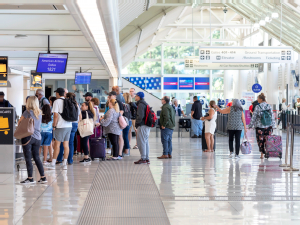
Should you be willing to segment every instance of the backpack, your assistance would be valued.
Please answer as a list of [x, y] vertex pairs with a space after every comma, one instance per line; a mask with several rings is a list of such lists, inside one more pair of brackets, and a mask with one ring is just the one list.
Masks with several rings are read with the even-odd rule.
[[78, 120], [78, 108], [76, 103], [70, 99], [64, 99], [60, 98], [62, 101], [63, 99], [63, 112], [61, 113], [60, 114], [62, 118], [66, 121], [70, 122], [74, 122]]
[[[156, 114], [155, 113], [152, 109], [147, 103], [146, 105], [145, 120], [145, 125], [149, 127], [154, 127], [156, 126], [157, 118]], [[143, 104], [145, 104], [144, 102]]]
[[49, 100], [45, 97], [44, 96], [41, 100], [41, 109], [44, 105], [44, 102], [43, 104], [44, 99], [45, 99]]
[[131, 113], [130, 108], [128, 104], [123, 103], [124, 111], [123, 117], [124, 115], [129, 121], [131, 118]]
[[131, 118], [133, 120], [137, 119], [136, 118], [137, 111], [137, 107], [135, 103], [131, 102], [130, 104]]
[[[261, 121], [262, 125], [266, 126], [270, 126], [272, 123], [272, 115], [269, 109], [267, 110], [263, 110], [261, 113]], [[259, 106], [261, 109], [263, 108], [259, 105]]]

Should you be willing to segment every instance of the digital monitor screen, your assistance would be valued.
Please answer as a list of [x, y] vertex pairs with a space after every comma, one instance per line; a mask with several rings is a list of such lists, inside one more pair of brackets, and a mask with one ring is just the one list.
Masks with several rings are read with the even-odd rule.
[[92, 73], [90, 72], [86, 72], [84, 73], [75, 73], [75, 84], [90, 84], [91, 80]]
[[166, 90], [177, 90], [178, 88], [178, 78], [176, 77], [164, 77], [164, 83], [163, 83], [165, 91]]
[[192, 77], [180, 77], [179, 80], [179, 90], [194, 90], [194, 78]]
[[36, 72], [39, 73], [54, 73], [63, 74], [66, 72], [66, 68], [68, 59], [68, 53], [52, 53], [54, 54], [46, 53], [39, 53], [39, 56], [37, 64]]
[[0, 56], [0, 86], [7, 86], [7, 71], [8, 57], [4, 56]]
[[209, 85], [210, 85], [209, 81], [210, 82], [208, 77], [196, 77], [195, 80], [195, 89], [198, 90], [209, 90]]

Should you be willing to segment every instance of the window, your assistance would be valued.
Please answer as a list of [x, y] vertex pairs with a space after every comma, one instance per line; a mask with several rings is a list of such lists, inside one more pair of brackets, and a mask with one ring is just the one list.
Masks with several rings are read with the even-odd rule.
[[84, 102], [85, 100], [83, 96], [87, 91], [87, 84], [85, 84], [75, 85], [75, 80], [73, 79], [68, 79], [67, 82], [67, 88], [69, 92], [71, 92], [75, 93], [76, 97], [76, 101], [80, 104]]
[[213, 90], [224, 90], [224, 78], [222, 77], [214, 77], [213, 80], [212, 84]]
[[140, 59], [161, 59], [161, 45], [158, 46], [153, 49], [148, 51], [142, 55], [137, 58]]
[[177, 59], [178, 57], [178, 46], [163, 46], [164, 50], [164, 58], [167, 59]]
[[194, 56], [194, 47], [192, 46], [179, 46], [178, 48], [179, 58], [182, 59], [183, 59], [189, 56]]
[[90, 91], [93, 95], [93, 97], [95, 97], [99, 99], [100, 101], [100, 103], [105, 104], [106, 102], [106, 98], [107, 96], [105, 92], [109, 93], [109, 80], [107, 79], [95, 79], [97, 80], [92, 79], [90, 84], [89, 85], [89, 93]]
[[161, 62], [132, 62], [125, 68], [127, 69], [122, 70], [122, 73], [125, 74], [161, 74]]
[[164, 62], [164, 74], [178, 74], [178, 67], [179, 67], [177, 62]]

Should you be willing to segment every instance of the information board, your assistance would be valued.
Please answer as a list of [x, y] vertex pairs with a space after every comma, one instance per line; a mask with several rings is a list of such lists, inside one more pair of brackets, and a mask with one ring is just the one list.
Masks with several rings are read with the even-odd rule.
[[183, 77], [185, 78], [180, 77], [179, 80], [179, 90], [194, 90], [194, 77]]
[[263, 47], [265, 46], [257, 47], [213, 47], [201, 46], [199, 52], [200, 50], [200, 54], [199, 61], [201, 63], [291, 63], [293, 60], [293, 47]]
[[208, 77], [196, 77], [195, 80], [195, 90], [209, 90], [209, 88], [210, 82]]
[[62, 74], [66, 72], [66, 68], [68, 57], [68, 53], [52, 54], [47, 54], [39, 53], [39, 56], [37, 64], [36, 72], [39, 73], [58, 73]]
[[7, 69], [8, 57], [4, 56], [0, 56], [0, 88], [1, 86], [3, 87], [7, 86]]
[[176, 77], [164, 77], [164, 89], [167, 90], [177, 90], [178, 88], [178, 78]]
[[30, 84], [30, 90], [33, 90], [42, 89], [42, 73], [36, 73], [36, 71], [31, 71]]
[[91, 80], [92, 73], [88, 72], [84, 72], [86, 73], [75, 73], [75, 84], [90, 84]]

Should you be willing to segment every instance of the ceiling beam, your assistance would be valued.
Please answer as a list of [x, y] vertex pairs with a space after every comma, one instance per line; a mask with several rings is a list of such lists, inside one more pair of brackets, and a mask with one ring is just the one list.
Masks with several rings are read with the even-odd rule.
[[212, 25], [208, 24], [169, 24], [165, 27], [173, 27], [190, 28], [210, 28], [210, 26], [214, 28], [251, 28], [252, 25], [250, 24], [210, 24]]
[[58, 4], [61, 5], [65, 4], [65, 1], [63, 0], [8, 0], [0, 0], [0, 4], [3, 5], [54, 5]]
[[21, 30], [1, 30], [1, 35], [14, 35], [18, 34], [27, 35], [31, 35], [40, 36], [38, 35], [44, 36], [48, 35], [55, 36], [83, 36], [82, 32], [79, 30], [23, 30], [19, 29]]

